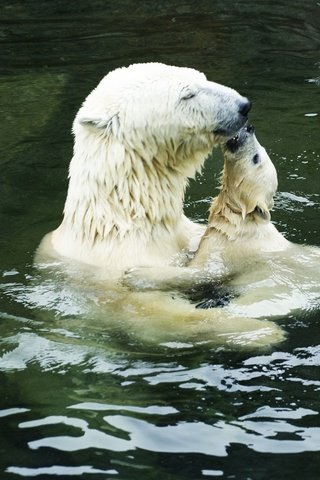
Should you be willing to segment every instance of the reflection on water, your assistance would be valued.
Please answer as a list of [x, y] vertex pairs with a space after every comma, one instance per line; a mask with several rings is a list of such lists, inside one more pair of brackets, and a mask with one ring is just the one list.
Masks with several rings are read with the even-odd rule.
[[[278, 320], [287, 333], [286, 341], [269, 350], [238, 351], [179, 337], [163, 343], [147, 343], [127, 327], [97, 323], [86, 306], [98, 303], [95, 289], [77, 290], [67, 282], [42, 280], [31, 266], [33, 253], [41, 237], [59, 223], [67, 186], [67, 167], [72, 154], [71, 122], [82, 100], [108, 70], [133, 62], [154, 60], [195, 67], [205, 72], [210, 79], [232, 86], [252, 99], [254, 106], [251, 117], [279, 172], [279, 192], [273, 217], [279, 229], [292, 241], [319, 245], [319, 89], [320, 5], [316, 0], [281, 2], [244, 0], [240, 2], [208, 1], [117, 2], [109, 5], [99, 0], [72, 2], [20, 2], [13, 0], [1, 3], [0, 63], [0, 105], [2, 117], [0, 148], [1, 177], [0, 230], [1, 283], [0, 288], [0, 478], [117, 478], [134, 480], [161, 478], [172, 480], [207, 478], [266, 479], [318, 478], [320, 441], [319, 402], [319, 311], [314, 309]], [[220, 152], [215, 152], [202, 175], [190, 184], [186, 200], [186, 214], [197, 219], [206, 219], [210, 196], [214, 195], [221, 163]]]
[[[110, 337], [96, 328], [74, 322], [72, 317], [49, 322], [2, 315], [0, 367], [6, 381], [7, 392], [0, 415], [4, 430], [15, 432], [24, 440], [24, 448], [33, 459], [32, 466], [17, 460], [21, 448], [15, 441], [16, 436], [9, 437], [7, 472], [23, 476], [93, 474], [120, 474], [125, 478], [141, 478], [140, 467], [148, 471], [155, 468], [154, 454], [169, 456], [167, 471], [175, 470], [174, 456], [187, 463], [189, 454], [195, 460], [185, 472], [175, 478], [196, 478], [204, 471], [219, 466], [222, 472], [232, 472], [232, 463], [237, 460], [238, 448], [248, 459], [263, 454], [275, 454], [275, 462], [280, 461], [281, 454], [306, 454], [319, 451], [320, 442], [319, 409], [318, 397], [320, 386], [316, 369], [320, 366], [320, 346], [285, 346], [289, 351], [239, 353], [200, 345], [177, 345], [150, 347], [131, 337]], [[316, 335], [316, 329], [309, 326], [310, 319], [306, 319], [303, 325], [297, 325], [291, 320], [291, 330], [301, 337], [296, 343], [303, 342], [301, 330], [306, 330], [308, 335]], [[45, 468], [41, 460], [45, 454], [47, 459]], [[247, 471], [247, 465], [240, 463], [242, 471]]]

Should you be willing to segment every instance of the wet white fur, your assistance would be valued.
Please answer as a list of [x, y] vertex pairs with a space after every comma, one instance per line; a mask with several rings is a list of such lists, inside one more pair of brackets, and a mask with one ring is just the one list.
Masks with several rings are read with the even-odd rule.
[[39, 251], [43, 255], [47, 254], [66, 257], [92, 265], [122, 269], [139, 265], [152, 266], [169, 265], [178, 253], [203, 232], [203, 227], [192, 223], [183, 215], [183, 201], [188, 178], [193, 177], [219, 139], [213, 132], [222, 125], [229, 126], [238, 114], [239, 102], [246, 100], [232, 89], [206, 80], [205, 75], [195, 70], [153, 63], [134, 65], [116, 70], [108, 74], [85, 100], [74, 121], [73, 132], [75, 137], [74, 152], [69, 171], [70, 182], [61, 225], [44, 239]]
[[[238, 104], [245, 99], [229, 88], [207, 81], [204, 75], [194, 70], [155, 64], [141, 64], [117, 70], [107, 75], [85, 101], [77, 114], [73, 128], [75, 138], [74, 155], [70, 165], [70, 180], [63, 221], [57, 230], [46, 236], [38, 251], [38, 261], [45, 262], [47, 257], [59, 258], [54, 268], [64, 271], [70, 269], [77, 272], [67, 279], [68, 286], [78, 282], [83, 291], [84, 302], [89, 302], [88, 321], [113, 322], [152, 342], [178, 339], [209, 341], [217, 343], [249, 346], [266, 345], [283, 339], [282, 331], [273, 323], [232, 315], [220, 310], [199, 310], [183, 299], [164, 292], [150, 292], [129, 291], [115, 281], [125, 268], [144, 265], [162, 267], [171, 264], [176, 256], [196, 236], [201, 237], [205, 229], [188, 220], [183, 213], [183, 200], [188, 177], [192, 177], [201, 166], [213, 147], [221, 138], [213, 132], [221, 127], [237, 129]], [[84, 279], [81, 265], [73, 259], [86, 264]], [[90, 303], [92, 289], [95, 293], [95, 301]]]
[[[278, 231], [270, 220], [270, 210], [273, 206], [273, 197], [277, 189], [277, 172], [265, 149], [259, 143], [254, 134], [247, 134], [248, 141], [234, 154], [225, 149], [224, 158], [224, 164], [219, 195], [213, 199], [210, 209], [207, 229], [202, 238], [194, 259], [190, 263], [190, 267], [199, 267], [214, 270], [221, 264], [231, 272], [235, 272], [236, 264], [243, 265], [244, 258], [250, 259], [265, 252], [273, 252], [286, 250], [291, 244]], [[256, 164], [252, 161], [255, 155], [258, 159]]]

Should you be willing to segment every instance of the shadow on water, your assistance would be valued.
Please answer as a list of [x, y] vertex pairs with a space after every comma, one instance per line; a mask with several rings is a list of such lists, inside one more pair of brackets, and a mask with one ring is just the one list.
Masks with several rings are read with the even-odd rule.
[[[243, 352], [178, 340], [151, 347], [124, 329], [103, 329], [88, 320], [82, 297], [62, 282], [39, 282], [32, 266], [33, 253], [42, 235], [59, 224], [67, 187], [67, 167], [72, 154], [71, 121], [84, 98], [108, 70], [135, 62], [156, 61], [199, 68], [211, 79], [231, 86], [254, 100], [252, 119], [279, 172], [279, 190], [274, 218], [277, 225], [291, 240], [319, 245], [319, 165], [320, 5], [316, 0], [286, 2], [218, 1], [104, 2], [65, 1], [23, 2], [7, 0], [0, 5], [0, 105], [2, 116], [0, 151], [1, 174], [0, 205], [0, 254], [2, 278], [0, 293], [1, 356], [0, 361], [1, 408], [0, 461], [1, 478], [61, 477], [143, 479], [164, 478], [169, 480], [219, 477], [242, 479], [299, 478], [316, 479], [319, 471], [320, 430], [319, 419], [319, 313], [311, 311], [304, 316], [280, 320], [288, 335], [286, 342], [270, 350]], [[217, 151], [202, 175], [190, 184], [186, 200], [186, 212], [190, 217], [206, 220], [209, 199], [216, 188], [221, 159]]]

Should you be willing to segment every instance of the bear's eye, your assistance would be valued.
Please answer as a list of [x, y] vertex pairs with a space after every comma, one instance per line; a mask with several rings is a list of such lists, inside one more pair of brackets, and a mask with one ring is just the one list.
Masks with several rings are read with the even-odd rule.
[[195, 95], [195, 92], [188, 92], [186, 93], [182, 96], [182, 100], [187, 100], [192, 98], [195, 97], [196, 93]]
[[257, 164], [261, 161], [260, 160], [259, 154], [255, 154], [253, 158], [252, 157], [252, 162], [253, 164]]

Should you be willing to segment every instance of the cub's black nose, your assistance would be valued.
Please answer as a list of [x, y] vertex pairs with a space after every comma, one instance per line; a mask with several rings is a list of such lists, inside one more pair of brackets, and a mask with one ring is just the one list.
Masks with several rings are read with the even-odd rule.
[[249, 134], [254, 133], [254, 129], [255, 130], [253, 125], [248, 125], [246, 128], [246, 130]]
[[226, 142], [226, 147], [231, 153], [235, 153], [238, 149], [240, 145], [240, 139], [239, 135], [236, 135], [236, 136], [230, 139]]
[[243, 115], [243, 116], [247, 116], [252, 106], [252, 103], [247, 99], [241, 103], [239, 107], [239, 113]]

